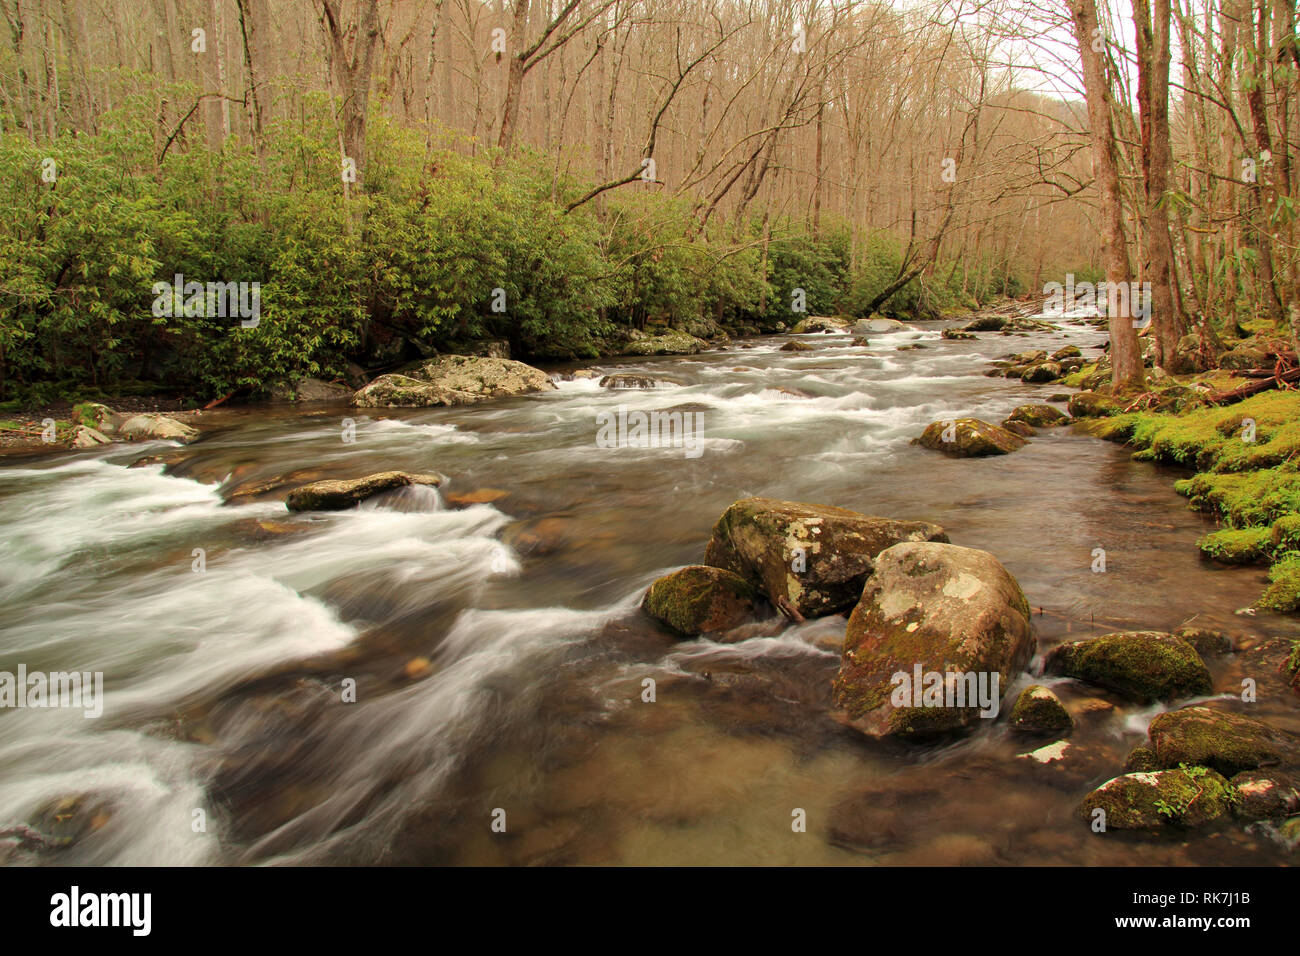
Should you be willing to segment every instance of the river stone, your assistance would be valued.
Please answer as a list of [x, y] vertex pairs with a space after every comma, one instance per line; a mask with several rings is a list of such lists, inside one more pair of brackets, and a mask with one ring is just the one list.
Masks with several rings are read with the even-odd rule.
[[931, 423], [919, 438], [914, 439], [913, 443], [951, 455], [965, 457], [979, 457], [1006, 454], [1022, 448], [1026, 443], [1025, 439], [1001, 427], [973, 418], [955, 419]]
[[990, 315], [977, 318], [964, 326], [964, 330], [970, 332], [990, 332], [1003, 330], [1007, 325], [1007, 317], [999, 315]]
[[1078, 346], [1074, 345], [1066, 345], [1052, 354], [1051, 358], [1055, 361], [1059, 361], [1070, 358], [1080, 357], [1082, 354]]
[[850, 324], [848, 320], [829, 316], [809, 316], [799, 321], [791, 331], [795, 334], [803, 334], [847, 331]]
[[1188, 642], [1171, 634], [1152, 631], [1114, 632], [1087, 640], [1066, 643], [1058, 646], [1046, 658], [1046, 670], [1103, 687], [1137, 701], [1148, 702], [1206, 695], [1212, 693], [1212, 681], [1204, 662]]
[[1258, 720], [1208, 706], [1196, 705], [1160, 714], [1149, 724], [1148, 735], [1161, 767], [1174, 767], [1185, 763], [1209, 766], [1228, 776], [1269, 766], [1300, 767], [1300, 739]]
[[1012, 710], [1010, 722], [1015, 729], [1028, 733], [1057, 733], [1070, 730], [1074, 727], [1073, 719], [1056, 694], [1049, 689], [1040, 685], [1032, 685], [1024, 690], [1019, 696]]
[[1230, 814], [1232, 802], [1228, 781], [1214, 770], [1190, 765], [1186, 768], [1148, 772], [1130, 773], [1111, 779], [1090, 793], [1077, 808], [1076, 817], [1089, 824], [1095, 823], [1097, 809], [1105, 811], [1106, 830], [1156, 830], [1169, 826], [1192, 827], [1204, 825]]
[[78, 425], [74, 432], [71, 441], [71, 447], [75, 449], [86, 449], [112, 443], [112, 440], [97, 430], [85, 425]]
[[1032, 365], [1023, 372], [1020, 377], [1023, 381], [1031, 383], [1041, 383], [1054, 381], [1061, 377], [1062, 371], [1061, 365], [1056, 362], [1048, 361]]
[[787, 352], [800, 352], [813, 351], [814, 347], [806, 343], [792, 340], [787, 342], [780, 347], [780, 351]]
[[620, 373], [603, 376], [598, 383], [600, 387], [618, 390], [637, 389], [651, 389], [673, 387], [681, 384], [672, 380], [655, 378], [645, 375]]
[[948, 541], [940, 526], [923, 521], [902, 521], [866, 515], [836, 507], [763, 498], [746, 498], [733, 503], [716, 522], [706, 550], [705, 564], [737, 573], [764, 592], [778, 609], [807, 617], [836, 613], [851, 607], [858, 599], [878, 553], [902, 541]]
[[957, 672], [998, 675], [999, 697], [1028, 662], [1034, 649], [1029, 606], [1015, 578], [988, 552], [934, 542], [907, 542], [890, 547], [876, 556], [875, 567], [848, 622], [840, 668], [832, 686], [835, 717], [864, 733], [874, 737], [931, 734], [961, 729], [980, 720], [977, 707], [929, 707], [895, 706], [891, 698], [896, 686], [892, 677], [901, 672], [911, 677], [919, 665], [921, 672]]
[[977, 337], [973, 332], [961, 329], [949, 328], [941, 331], [941, 338], [948, 340], [965, 340], [976, 339]]
[[1176, 629], [1171, 633], [1189, 642], [1202, 658], [1223, 656], [1234, 652], [1233, 640], [1230, 635], [1214, 630], [1191, 626], [1183, 626]]
[[751, 618], [755, 610], [756, 589], [738, 574], [716, 567], [696, 565], [686, 567], [656, 580], [645, 594], [642, 606], [648, 614], [679, 633], [690, 636], [729, 630]]
[[495, 398], [517, 395], [558, 388], [546, 373], [520, 362], [492, 357], [446, 355], [427, 360], [404, 372], [382, 375], [355, 393], [351, 402], [358, 407], [415, 407], [464, 405]]
[[1112, 400], [1094, 391], [1086, 390], [1077, 393], [1070, 397], [1067, 407], [1070, 415], [1075, 418], [1096, 417], [1104, 417], [1117, 414], [1120, 410]]
[[1135, 747], [1129, 754], [1124, 765], [1124, 773], [1151, 772], [1163, 769], [1154, 750], [1146, 746]]
[[286, 498], [286, 506], [290, 512], [299, 512], [313, 510], [341, 510], [349, 508], [363, 500], [385, 491], [412, 485], [438, 486], [445, 479], [440, 475], [387, 471], [356, 479], [326, 480], [309, 483], [291, 491]]
[[1019, 422], [1038, 427], [1046, 427], [1069, 424], [1071, 418], [1058, 409], [1048, 404], [1028, 404], [1019, 406], [1012, 411], [1004, 422], [1004, 428], [1010, 422]]
[[1230, 781], [1238, 797], [1233, 809], [1237, 816], [1248, 819], [1261, 819], [1285, 817], [1300, 812], [1300, 782], [1295, 775], [1276, 770], [1268, 771], [1254, 770], [1240, 773], [1232, 777]]
[[626, 355], [641, 356], [688, 354], [696, 354], [707, 348], [707, 343], [687, 333], [675, 330], [671, 330], [659, 335], [647, 336], [631, 342], [623, 351]]
[[327, 382], [318, 378], [306, 377], [289, 384], [277, 386], [271, 392], [272, 401], [301, 403], [344, 400], [352, 394], [353, 390], [344, 385]]
[[200, 434], [197, 429], [164, 415], [153, 413], [146, 413], [129, 418], [119, 427], [119, 436], [132, 441], [157, 440], [174, 440], [186, 443], [196, 440]]
[[102, 403], [82, 403], [73, 407], [73, 417], [79, 424], [92, 428], [106, 436], [115, 436], [122, 422], [132, 416], [120, 414]]
[[851, 330], [854, 335], [866, 335], [872, 333], [888, 333], [905, 331], [909, 330], [909, 326], [898, 320], [878, 317], [867, 319], [861, 319], [854, 323]]

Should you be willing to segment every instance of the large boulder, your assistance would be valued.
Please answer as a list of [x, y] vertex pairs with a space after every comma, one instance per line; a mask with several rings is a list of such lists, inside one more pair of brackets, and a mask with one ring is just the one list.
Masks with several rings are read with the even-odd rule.
[[929, 522], [896, 520], [871, 516], [836, 507], [763, 498], [746, 498], [733, 503], [716, 522], [706, 550], [705, 564], [734, 572], [762, 590], [776, 607], [791, 616], [810, 617], [835, 613], [854, 606], [873, 567], [873, 558], [886, 548], [904, 541], [948, 541], [942, 528]]
[[1114, 632], [1087, 640], [1065, 643], [1055, 648], [1046, 659], [1046, 671], [1091, 683], [1142, 702], [1164, 701], [1209, 694], [1213, 691], [1211, 677], [1202, 659], [1188, 642], [1169, 633], [1149, 631]]
[[1148, 733], [1157, 763], [1162, 767], [1175, 767], [1185, 763], [1208, 766], [1230, 777], [1245, 771], [1274, 766], [1300, 767], [1300, 741], [1295, 736], [1257, 720], [1217, 708], [1195, 705], [1160, 714], [1149, 724]]
[[623, 350], [625, 354], [639, 356], [696, 354], [708, 347], [707, 343], [687, 333], [675, 330], [671, 330], [659, 335], [647, 336], [633, 341]]
[[642, 606], [648, 614], [679, 633], [689, 636], [727, 631], [751, 618], [755, 610], [756, 589], [738, 574], [716, 567], [696, 565], [686, 567], [658, 579], [651, 585], [643, 599]]
[[296, 402], [303, 403], [347, 400], [354, 391], [345, 385], [329, 382], [316, 378], [306, 377], [289, 384], [283, 384], [272, 389], [270, 397], [274, 402]]
[[803, 334], [833, 332], [847, 332], [850, 323], [848, 319], [830, 316], [808, 316], [797, 323], [791, 331], [795, 334]]
[[439, 486], [445, 479], [440, 475], [387, 471], [356, 479], [326, 480], [309, 483], [291, 491], [286, 498], [286, 507], [292, 512], [319, 510], [341, 510], [349, 508], [366, 499], [382, 492], [411, 485]]
[[[996, 716], [1002, 695], [1031, 658], [1034, 648], [1029, 606], [1015, 578], [988, 552], [933, 542], [907, 542], [881, 552], [847, 625], [842, 662], [832, 687], [836, 717], [870, 736], [918, 736], [959, 730], [984, 716]], [[914, 686], [919, 674], [929, 689], [938, 682], [930, 676], [954, 673], [951, 695], [944, 693], [937, 702]], [[976, 688], [992, 696], [992, 714], [970, 701], [972, 677]], [[956, 693], [962, 688], [965, 706]]]
[[188, 443], [197, 439], [200, 434], [197, 429], [162, 414], [146, 413], [129, 418], [119, 426], [118, 435], [130, 441], [172, 440]]
[[511, 396], [558, 388], [546, 373], [520, 362], [492, 357], [449, 355], [427, 360], [401, 373], [381, 375], [355, 393], [351, 402], [358, 407], [414, 407], [463, 405], [500, 397]]
[[1025, 439], [1001, 427], [973, 418], [954, 419], [931, 423], [919, 438], [912, 442], [951, 455], [965, 457], [979, 457], [1006, 454], [1022, 448], [1026, 443]]
[[88, 449], [112, 443], [112, 440], [97, 430], [85, 425], [78, 425], [73, 433], [70, 444], [73, 449]]
[[1227, 816], [1232, 810], [1233, 793], [1227, 780], [1214, 770], [1199, 766], [1150, 772], [1128, 773], [1106, 782], [1086, 796], [1076, 810], [1076, 816], [1088, 824], [1095, 824], [1102, 818], [1097, 811], [1103, 811], [1106, 830], [1158, 830], [1168, 826], [1189, 827], [1201, 826]]
[[907, 331], [911, 328], [900, 320], [878, 317], [866, 319], [860, 319], [854, 323], [851, 330], [854, 335], [866, 335], [872, 333], [887, 333]]

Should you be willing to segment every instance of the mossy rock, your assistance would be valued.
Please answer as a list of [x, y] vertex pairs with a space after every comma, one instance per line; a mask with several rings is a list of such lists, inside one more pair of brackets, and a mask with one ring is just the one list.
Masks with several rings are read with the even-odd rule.
[[976, 339], [977, 337], [973, 332], [961, 329], [948, 328], [941, 331], [941, 338], [949, 340], [965, 340]]
[[1008, 420], [1002, 423], [1001, 427], [1015, 435], [1024, 438], [1031, 438], [1037, 435], [1037, 430], [1025, 422]]
[[1124, 773], [1151, 772], [1161, 769], [1158, 758], [1154, 750], [1146, 746], [1135, 747], [1129, 754], [1124, 765]]
[[1079, 357], [1082, 355], [1081, 350], [1076, 345], [1066, 345], [1052, 354], [1051, 358], [1056, 361], [1060, 361], [1064, 359]]
[[1224, 710], [1203, 705], [1194, 705], [1158, 715], [1149, 725], [1148, 734], [1160, 766], [1167, 768], [1185, 763], [1194, 763], [1210, 767], [1229, 777], [1245, 771], [1275, 766], [1290, 767], [1300, 764], [1300, 739], [1260, 721]]
[[1150, 702], [1206, 695], [1212, 692], [1211, 677], [1202, 659], [1188, 642], [1169, 633], [1149, 631], [1115, 632], [1087, 640], [1061, 644], [1048, 655], [1046, 665], [1048, 671], [1094, 684], [1141, 702]]
[[792, 340], [787, 342], [780, 347], [780, 351], [787, 352], [806, 352], [814, 350], [814, 346], [800, 341]]
[[1209, 534], [1198, 540], [1197, 545], [1203, 554], [1221, 563], [1232, 565], [1244, 565], [1253, 564], [1265, 560], [1271, 548], [1272, 536], [1271, 529], [1263, 526], [1243, 529], [1223, 529]]
[[1040, 734], [1048, 734], [1059, 733], [1071, 730], [1074, 725], [1073, 719], [1056, 694], [1049, 689], [1040, 685], [1032, 685], [1024, 690], [1019, 696], [1011, 712], [1010, 723], [1016, 729], [1027, 733]]
[[954, 420], [938, 421], [930, 424], [919, 438], [914, 439], [913, 443], [954, 456], [967, 457], [981, 457], [1005, 454], [1018, 450], [1026, 444], [1025, 439], [1003, 428], [978, 419], [963, 418]]
[[1070, 398], [1067, 406], [1069, 414], [1075, 418], [1081, 418], [1104, 417], [1116, 414], [1122, 409], [1109, 397], [1094, 391], [1086, 390], [1077, 393]]
[[687, 333], [675, 330], [671, 330], [660, 335], [644, 337], [629, 344], [624, 350], [625, 354], [638, 356], [697, 354], [707, 348], [707, 343]]
[[414, 407], [455, 406], [558, 388], [546, 373], [520, 362], [488, 356], [445, 355], [425, 360], [397, 373], [383, 374], [353, 394], [352, 403], [360, 407]]
[[1269, 529], [1269, 543], [1272, 550], [1279, 553], [1284, 553], [1290, 551], [1300, 551], [1300, 514], [1288, 514], [1277, 519]]
[[290, 512], [321, 510], [341, 510], [349, 508], [366, 499], [382, 492], [411, 485], [439, 486], [445, 479], [440, 475], [390, 471], [370, 475], [362, 478], [338, 480], [326, 480], [309, 483], [291, 491], [286, 498], [286, 506]]
[[1070, 417], [1051, 405], [1038, 403], [1018, 406], [1008, 416], [1004, 423], [1004, 427], [1010, 422], [1021, 422], [1036, 427], [1046, 427], [1066, 425], [1070, 423]]
[[750, 583], [735, 573], [715, 567], [697, 565], [684, 568], [656, 580], [646, 592], [642, 606], [648, 614], [679, 633], [688, 636], [727, 631], [753, 618], [758, 592]]
[[1106, 782], [1086, 796], [1076, 810], [1076, 816], [1086, 823], [1093, 824], [1098, 809], [1104, 811], [1106, 830], [1133, 830], [1154, 831], [1169, 827], [1199, 827], [1219, 820], [1231, 813], [1235, 794], [1227, 779], [1211, 769], [1195, 765], [1159, 771], [1128, 773]]
[[1232, 636], [1216, 630], [1191, 626], [1183, 626], [1175, 629], [1172, 633], [1186, 641], [1191, 645], [1203, 659], [1233, 653], [1235, 649]]
[[1031, 383], [1043, 383], [1055, 381], [1062, 376], [1062, 367], [1058, 362], [1047, 361], [1030, 366], [1019, 376], [1023, 381]]
[[1256, 605], [1262, 609], [1285, 613], [1292, 613], [1300, 611], [1300, 553], [1292, 552], [1276, 562], [1269, 570], [1269, 584]]
[[703, 563], [736, 573], [761, 590], [779, 610], [808, 617], [837, 613], [855, 605], [874, 566], [874, 558], [885, 549], [904, 541], [947, 541], [947, 535], [940, 526], [924, 521], [904, 521], [868, 515], [831, 506], [764, 498], [746, 498], [733, 503], [715, 523]]

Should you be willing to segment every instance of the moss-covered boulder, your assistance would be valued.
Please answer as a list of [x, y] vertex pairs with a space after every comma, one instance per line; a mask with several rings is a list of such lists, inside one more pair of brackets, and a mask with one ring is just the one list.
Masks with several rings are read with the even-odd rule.
[[654, 389], [680, 387], [681, 383], [674, 380], [638, 374], [624, 373], [617, 373], [601, 377], [598, 383], [599, 387], [615, 390], [644, 389]]
[[1055, 693], [1042, 685], [1032, 685], [1024, 690], [1017, 699], [1010, 716], [1010, 722], [1013, 728], [1026, 733], [1039, 734], [1052, 734], [1066, 732], [1073, 728], [1074, 720]]
[[941, 338], [948, 340], [970, 340], [978, 338], [974, 332], [962, 329], [952, 328], [948, 328], [941, 331]]
[[1167, 827], [1191, 827], [1202, 826], [1227, 816], [1232, 810], [1233, 792], [1228, 780], [1214, 770], [1199, 766], [1187, 766], [1163, 771], [1128, 773], [1106, 782], [1086, 796], [1076, 810], [1076, 817], [1091, 825], [1098, 819], [1097, 810], [1104, 810], [1105, 830], [1157, 830]]
[[1080, 357], [1082, 353], [1078, 346], [1072, 345], [1066, 345], [1054, 352], [1050, 358], [1058, 362], [1064, 359]]
[[1152, 772], [1162, 769], [1155, 751], [1148, 746], [1140, 746], [1135, 748], [1129, 753], [1124, 766], [1124, 773]]
[[684, 332], [676, 330], [670, 330], [662, 334], [642, 337], [628, 344], [624, 350], [625, 354], [639, 356], [696, 354], [708, 347], [706, 342]]
[[732, 572], [714, 567], [697, 565], [686, 567], [656, 580], [647, 591], [641, 605], [648, 614], [679, 633], [689, 636], [727, 631], [750, 619], [754, 615], [757, 590], [743, 578]]
[[130, 441], [171, 440], [188, 443], [198, 439], [200, 435], [198, 430], [188, 425], [162, 414], [148, 413], [134, 416], [125, 420], [118, 429], [118, 436]]
[[1234, 649], [1234, 643], [1231, 636], [1216, 630], [1187, 625], [1175, 629], [1172, 633], [1186, 641], [1191, 645], [1203, 659], [1213, 657], [1217, 657], [1232, 653]]
[[1036, 404], [1027, 404], [1019, 406], [1012, 411], [1004, 422], [1004, 427], [1011, 422], [1021, 422], [1036, 427], [1048, 427], [1070, 424], [1070, 417], [1053, 406], [1046, 404], [1038, 403]]
[[1042, 383], [1054, 381], [1060, 378], [1062, 374], [1062, 366], [1056, 362], [1048, 361], [1032, 365], [1024, 370], [1020, 377], [1023, 381], [1031, 383]]
[[1285, 817], [1300, 811], [1300, 780], [1294, 774], [1276, 770], [1268, 771], [1257, 770], [1243, 772], [1232, 777], [1230, 782], [1235, 790], [1237, 798], [1233, 812], [1241, 818], [1254, 820]]
[[[1015, 578], [988, 552], [936, 542], [902, 543], [881, 552], [848, 623], [840, 668], [833, 683], [833, 701], [837, 718], [869, 736], [921, 736], [958, 730], [984, 717], [995, 716], [1002, 695], [1032, 656], [1034, 645], [1029, 606]], [[917, 673], [931, 686], [928, 674], [951, 675], [951, 696], [945, 687], [937, 701], [924, 698], [914, 684]], [[971, 699], [981, 682], [988, 693], [996, 690], [993, 714], [982, 713]], [[961, 689], [964, 705], [955, 692]]]
[[948, 541], [940, 526], [922, 521], [903, 521], [866, 515], [837, 507], [764, 498], [746, 498], [733, 503], [716, 522], [705, 554], [705, 564], [734, 572], [760, 589], [778, 609], [791, 616], [811, 617], [835, 613], [854, 606], [873, 567], [873, 559], [886, 548], [903, 541]]
[[1121, 409], [1111, 398], [1094, 391], [1086, 390], [1072, 395], [1067, 405], [1069, 414], [1075, 418], [1104, 417], [1120, 413]]
[[1210, 767], [1229, 777], [1245, 771], [1274, 766], [1291, 767], [1300, 765], [1300, 741], [1295, 736], [1257, 720], [1224, 710], [1197, 704], [1161, 714], [1150, 723], [1148, 730], [1151, 745], [1162, 768], [1193, 763]]
[[796, 340], [792, 340], [787, 342], [780, 347], [780, 351], [787, 352], [806, 352], [815, 350], [812, 345]]
[[500, 358], [483, 356], [447, 355], [426, 360], [399, 373], [383, 374], [353, 394], [352, 404], [361, 407], [416, 407], [465, 405], [496, 398], [513, 396], [558, 388], [546, 373], [520, 362]]
[[980, 457], [1005, 454], [1018, 450], [1026, 444], [1025, 439], [1003, 428], [977, 419], [963, 418], [954, 420], [938, 421], [930, 424], [919, 438], [914, 439], [913, 443], [954, 456], [967, 457]]
[[354, 479], [326, 480], [309, 483], [291, 491], [286, 498], [286, 505], [289, 511], [296, 512], [319, 510], [343, 510], [379, 493], [411, 485], [439, 486], [445, 479], [440, 475], [389, 471]]
[[1106, 688], [1134, 700], [1147, 702], [1205, 695], [1212, 692], [1211, 677], [1202, 659], [1188, 642], [1171, 634], [1151, 631], [1115, 632], [1091, 639], [1058, 645], [1046, 658], [1047, 672], [1070, 677]]

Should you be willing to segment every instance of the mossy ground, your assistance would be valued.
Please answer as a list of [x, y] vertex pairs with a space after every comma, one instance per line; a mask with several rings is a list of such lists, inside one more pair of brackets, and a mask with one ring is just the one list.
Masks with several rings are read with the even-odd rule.
[[[1187, 497], [1192, 507], [1212, 513], [1225, 528], [1202, 538], [1198, 546], [1211, 558], [1233, 564], [1262, 562], [1271, 564], [1270, 583], [1258, 606], [1287, 614], [1300, 610], [1300, 390], [1273, 390], [1227, 406], [1200, 405], [1177, 412], [1134, 411], [1089, 423], [1088, 430], [1100, 437], [1126, 442], [1136, 448], [1135, 458], [1181, 465], [1197, 469], [1195, 474], [1174, 484], [1176, 490]], [[1211, 388], [1240, 385], [1236, 379], [1225, 382], [1212, 381]], [[1224, 375], [1219, 372], [1196, 377], [1196, 381]], [[1174, 387], [1186, 387], [1189, 379]]]

